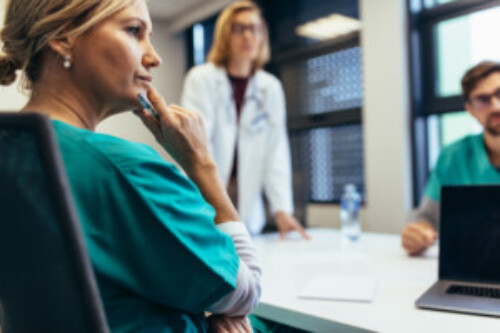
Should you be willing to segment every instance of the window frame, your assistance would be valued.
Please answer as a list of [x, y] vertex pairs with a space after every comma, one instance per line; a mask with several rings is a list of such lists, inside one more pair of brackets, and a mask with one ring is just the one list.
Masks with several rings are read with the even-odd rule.
[[[277, 77], [281, 78], [279, 67], [291, 62], [295, 62], [302, 61], [356, 47], [361, 47], [360, 42], [360, 32], [355, 32], [337, 38], [309, 45], [290, 51], [282, 52], [278, 54], [274, 55], [267, 69]], [[287, 128], [290, 136], [300, 132], [309, 131], [322, 128], [331, 128], [356, 124], [363, 125], [362, 118], [362, 106], [358, 107], [330, 111], [318, 114], [312, 114], [287, 116]], [[340, 200], [332, 200], [322, 201], [314, 200], [308, 197], [306, 201], [307, 204], [323, 204], [328, 205], [335, 204], [339, 204]], [[367, 202], [363, 199], [363, 205]]]
[[[360, 40], [359, 33], [357, 32], [331, 40], [315, 44], [296, 50], [283, 53], [275, 56], [269, 64], [269, 71], [281, 78], [278, 67], [290, 62], [295, 62], [333, 53], [347, 49], [360, 46]], [[287, 119], [289, 131], [309, 130], [324, 127], [329, 127], [362, 123], [362, 107], [351, 108], [332, 111], [322, 113], [289, 117]]]
[[411, 77], [409, 86], [411, 99], [413, 177], [413, 206], [418, 206], [424, 191], [429, 174], [428, 169], [429, 162], [427, 118], [430, 116], [462, 111], [464, 102], [461, 95], [442, 97], [435, 96], [436, 86], [437, 60], [437, 51], [434, 47], [436, 44], [434, 38], [433, 30], [439, 23], [486, 9], [500, 6], [500, 0], [460, 0], [447, 3], [430, 8], [425, 8], [423, 0], [408, 0], [409, 25], [408, 34], [409, 60]]

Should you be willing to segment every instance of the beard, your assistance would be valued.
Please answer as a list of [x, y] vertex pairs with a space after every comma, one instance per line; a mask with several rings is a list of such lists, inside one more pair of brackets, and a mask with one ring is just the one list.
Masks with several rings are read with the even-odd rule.
[[496, 117], [496, 118], [500, 117], [500, 113], [492, 113], [487, 119], [485, 129], [489, 134], [496, 137], [500, 136], [500, 124], [497, 120], [497, 122], [494, 126], [492, 123], [493, 123], [493, 118]]

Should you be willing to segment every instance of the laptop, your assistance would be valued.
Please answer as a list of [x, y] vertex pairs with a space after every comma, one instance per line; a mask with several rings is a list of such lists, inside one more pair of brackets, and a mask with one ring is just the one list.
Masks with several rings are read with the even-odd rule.
[[441, 192], [440, 250], [439, 255], [439, 280], [415, 302], [418, 308], [450, 311], [493, 316], [500, 316], [500, 185], [477, 185], [475, 186], [443, 186]]

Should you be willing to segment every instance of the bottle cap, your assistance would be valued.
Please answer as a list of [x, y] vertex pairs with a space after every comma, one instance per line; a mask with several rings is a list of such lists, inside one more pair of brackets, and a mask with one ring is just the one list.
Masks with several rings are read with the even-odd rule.
[[349, 183], [344, 186], [344, 191], [347, 192], [351, 193], [356, 191], [356, 186], [354, 184], [350, 183]]

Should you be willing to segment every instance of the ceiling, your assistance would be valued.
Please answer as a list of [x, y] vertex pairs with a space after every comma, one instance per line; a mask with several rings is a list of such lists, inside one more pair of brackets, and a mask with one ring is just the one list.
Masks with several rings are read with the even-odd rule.
[[[149, 0], [147, 1], [151, 17], [158, 22], [162, 22], [172, 29], [172, 31], [179, 31], [188, 27], [196, 22], [212, 16], [218, 12], [228, 4], [235, 0]], [[3, 23], [3, 11], [5, 0], [0, 0], [0, 27]]]
[[150, 12], [151, 16], [155, 19], [165, 21], [170, 21], [192, 9], [207, 2], [207, 0], [149, 0], [148, 5]]
[[152, 18], [157, 21], [162, 22], [171, 27], [171, 30], [182, 30], [194, 23], [209, 17], [215, 14], [234, 0], [148, 0], [148, 6]]

